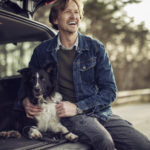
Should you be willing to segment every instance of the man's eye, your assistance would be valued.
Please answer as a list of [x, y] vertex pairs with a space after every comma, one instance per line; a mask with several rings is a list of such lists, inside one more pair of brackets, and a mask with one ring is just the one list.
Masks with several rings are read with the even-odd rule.
[[79, 14], [79, 12], [77, 11], [74, 12], [77, 14]]
[[68, 10], [70, 9], [63, 11], [66, 13], [71, 13], [72, 11], [73, 10]]

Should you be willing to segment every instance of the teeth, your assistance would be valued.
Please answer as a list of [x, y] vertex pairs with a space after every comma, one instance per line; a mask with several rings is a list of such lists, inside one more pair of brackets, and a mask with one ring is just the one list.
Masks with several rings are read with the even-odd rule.
[[76, 23], [74, 22], [69, 22], [69, 25], [76, 25]]

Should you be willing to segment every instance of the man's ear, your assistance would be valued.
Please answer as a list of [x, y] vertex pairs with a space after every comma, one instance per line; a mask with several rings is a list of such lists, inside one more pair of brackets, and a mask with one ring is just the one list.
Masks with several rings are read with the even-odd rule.
[[58, 25], [58, 19], [56, 19], [52, 22], [56, 25]]
[[31, 68], [24, 68], [17, 71], [24, 77], [28, 77], [31, 73]]

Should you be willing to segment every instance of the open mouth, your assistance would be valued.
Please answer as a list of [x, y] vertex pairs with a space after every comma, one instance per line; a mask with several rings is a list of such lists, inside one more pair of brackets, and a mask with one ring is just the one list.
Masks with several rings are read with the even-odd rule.
[[34, 90], [34, 96], [36, 97], [40, 97], [42, 94], [39, 92], [35, 92]]
[[33, 94], [36, 96], [40, 96], [42, 94], [38, 93]]
[[70, 25], [77, 25], [77, 23], [72, 21], [72, 22], [67, 23]]
[[35, 98], [38, 98], [42, 96], [39, 94], [34, 94]]

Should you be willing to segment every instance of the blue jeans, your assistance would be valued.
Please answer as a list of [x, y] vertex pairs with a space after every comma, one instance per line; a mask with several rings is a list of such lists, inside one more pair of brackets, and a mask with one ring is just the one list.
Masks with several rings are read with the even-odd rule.
[[115, 148], [118, 150], [150, 150], [150, 142], [147, 137], [146, 137], [138, 131], [132, 127], [132, 126], [128, 121], [124, 120], [118, 116], [116, 115], [112, 115], [109, 120], [105, 122], [99, 119], [92, 117], [84, 115], [79, 115], [69, 118], [64, 118], [62, 119], [62, 123], [70, 130], [74, 133], [76, 133], [79, 137], [79, 142], [87, 144], [91, 146], [93, 150], [114, 150]]

